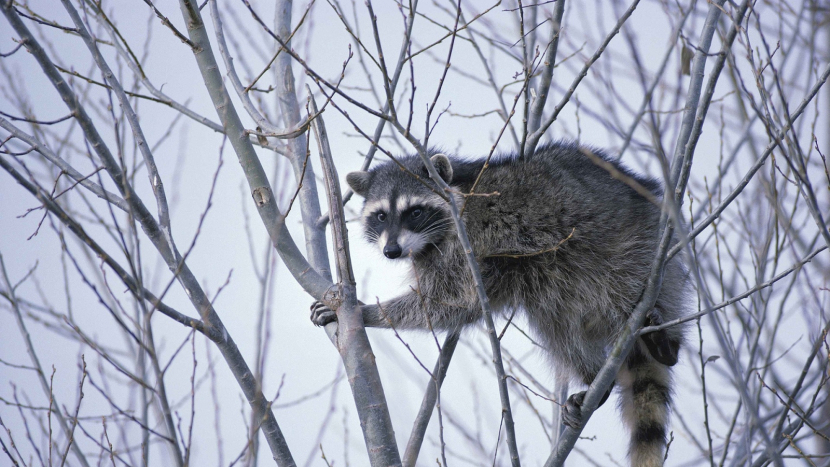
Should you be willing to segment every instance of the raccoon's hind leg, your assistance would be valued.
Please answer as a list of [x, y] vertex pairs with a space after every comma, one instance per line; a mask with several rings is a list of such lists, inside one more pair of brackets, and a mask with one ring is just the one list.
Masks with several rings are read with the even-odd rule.
[[[681, 343], [678, 336], [673, 336], [668, 330], [661, 330], [642, 335], [641, 338], [645, 344], [651, 356], [658, 362], [668, 366], [672, 366], [676, 364], [678, 360], [679, 348]], [[651, 310], [647, 316], [645, 326], [653, 326], [663, 324], [664, 320], [659, 308], [655, 308]]]
[[[583, 421], [581, 408], [584, 402], [586, 391], [581, 392], [570, 395], [567, 401], [562, 408], [562, 415], [563, 423], [571, 428], [576, 429], [580, 427]], [[608, 399], [614, 386], [612, 385], [604, 395], [599, 404], [598, 407], [602, 406]]]
[[[681, 342], [679, 336], [666, 330], [662, 330], [645, 334], [641, 338], [648, 352], [655, 361], [663, 365], [672, 366], [678, 362], [679, 349]], [[572, 428], [577, 428], [582, 422], [582, 415], [581, 408], [583, 404], [586, 391], [582, 391], [571, 395], [563, 407], [563, 423]], [[654, 326], [662, 324], [664, 321], [659, 308], [654, 308], [647, 316], [645, 326]], [[603, 397], [598, 406], [602, 406], [610, 395], [613, 385]], [[632, 351], [632, 355], [643, 350], [637, 346]], [[585, 377], [585, 383], [590, 384], [593, 378]]]
[[618, 374], [617, 381], [621, 388], [620, 403], [624, 422], [631, 432], [629, 453], [630, 465], [641, 467], [662, 467], [666, 446], [666, 438], [669, 419], [669, 407], [671, 399], [671, 379], [670, 368], [651, 357], [650, 352], [644, 345], [638, 343], [632, 350], [630, 355]]

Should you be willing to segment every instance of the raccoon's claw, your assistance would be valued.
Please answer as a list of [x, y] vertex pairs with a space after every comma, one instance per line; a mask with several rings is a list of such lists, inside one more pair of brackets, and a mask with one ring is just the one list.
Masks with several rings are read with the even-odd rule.
[[310, 307], [311, 313], [310, 320], [317, 326], [324, 326], [337, 320], [335, 312], [319, 301], [314, 301]]
[[[678, 361], [680, 341], [676, 340], [670, 339], [666, 331], [662, 330], [641, 335], [641, 337], [653, 358], [660, 363], [669, 366], [675, 365]], [[664, 321], [657, 309], [653, 309], [648, 315], [646, 321], [646, 326], [654, 326], [662, 324]]]
[[578, 429], [582, 423], [582, 414], [581, 407], [583, 404], [586, 391], [584, 391], [570, 395], [565, 405], [562, 406], [562, 420], [564, 424], [573, 429]]

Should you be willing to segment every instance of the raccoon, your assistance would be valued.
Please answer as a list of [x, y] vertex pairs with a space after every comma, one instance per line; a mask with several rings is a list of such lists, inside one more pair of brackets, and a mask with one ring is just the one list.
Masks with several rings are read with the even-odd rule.
[[[604, 363], [607, 351], [619, 334], [642, 293], [659, 240], [661, 185], [655, 180], [637, 175], [600, 152], [561, 142], [540, 147], [531, 155], [508, 154], [495, 157], [483, 171], [485, 161], [434, 154], [430, 158], [444, 181], [451, 186], [459, 205], [493, 310], [506, 316], [521, 311], [552, 363], [586, 385], [591, 383]], [[413, 290], [397, 298], [378, 304], [361, 305], [365, 326], [402, 328], [460, 330], [483, 317], [473, 280], [447, 204], [418, 156], [408, 156], [347, 175], [348, 186], [365, 199], [362, 216], [366, 239], [390, 259], [406, 258], [412, 263]], [[629, 451], [631, 465], [648, 467], [663, 465], [671, 394], [670, 366], [675, 365], [683, 338], [682, 328], [676, 326], [640, 337], [617, 376], [623, 419], [632, 432]], [[684, 315], [690, 281], [679, 256], [666, 265], [661, 293], [646, 323], [652, 326]], [[580, 424], [584, 391], [570, 396], [565, 406], [563, 421], [574, 428]], [[336, 319], [333, 312], [317, 301], [312, 306], [312, 322], [321, 326]], [[601, 159], [613, 171], [595, 164]]]

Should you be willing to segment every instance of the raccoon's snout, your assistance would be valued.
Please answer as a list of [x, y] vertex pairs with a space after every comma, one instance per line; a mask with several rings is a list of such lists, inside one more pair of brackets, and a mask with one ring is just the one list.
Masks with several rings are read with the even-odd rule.
[[401, 246], [396, 243], [389, 243], [383, 248], [383, 252], [386, 257], [390, 259], [395, 259], [401, 256], [402, 252]]

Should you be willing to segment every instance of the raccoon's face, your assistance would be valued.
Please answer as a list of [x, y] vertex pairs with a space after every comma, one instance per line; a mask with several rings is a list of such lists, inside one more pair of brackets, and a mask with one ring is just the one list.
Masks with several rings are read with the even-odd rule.
[[[387, 258], [414, 257], [424, 253], [431, 248], [439, 248], [452, 224], [446, 202], [434, 192], [392, 163], [386, 163], [376, 167], [369, 172], [352, 172], [347, 175], [347, 182], [356, 193], [365, 198], [362, 219], [367, 240], [375, 244]], [[433, 162], [446, 182], [450, 180], [452, 172], [445, 155], [433, 156]], [[428, 180], [425, 170], [419, 160], [405, 159], [405, 163], [411, 171]]]

